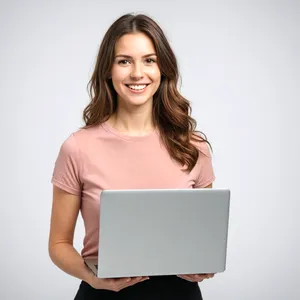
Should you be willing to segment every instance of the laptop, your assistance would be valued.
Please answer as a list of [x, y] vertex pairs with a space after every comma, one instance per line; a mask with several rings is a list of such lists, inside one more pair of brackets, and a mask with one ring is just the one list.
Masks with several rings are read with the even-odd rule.
[[85, 262], [98, 278], [110, 278], [165, 275], [194, 274], [223, 272], [226, 268], [227, 243], [229, 216], [230, 189], [198, 189], [106, 190], [101, 193], [100, 210], [100, 222], [98, 260], [85, 260]]

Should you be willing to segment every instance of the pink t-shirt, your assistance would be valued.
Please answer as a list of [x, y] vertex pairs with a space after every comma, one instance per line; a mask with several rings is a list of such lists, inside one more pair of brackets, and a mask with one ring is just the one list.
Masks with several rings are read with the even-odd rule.
[[81, 129], [71, 135], [65, 140], [60, 149], [53, 172], [52, 183], [62, 189], [72, 194], [81, 195], [81, 212], [86, 232], [81, 253], [84, 258], [96, 258], [98, 253], [99, 213], [101, 190], [118, 189], [133, 189], [200, 188], [205, 187], [213, 182], [215, 178], [209, 149], [206, 143], [197, 144], [205, 154], [200, 154], [197, 164], [190, 173], [184, 172], [181, 165], [172, 159], [167, 151], [160, 141], [159, 133], [157, 130], [145, 136], [130, 136], [117, 131], [106, 123], [86, 129]]

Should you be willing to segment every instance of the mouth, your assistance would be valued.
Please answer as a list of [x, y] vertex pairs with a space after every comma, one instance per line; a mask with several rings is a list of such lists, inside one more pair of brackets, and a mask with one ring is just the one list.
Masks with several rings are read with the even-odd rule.
[[131, 91], [135, 93], [141, 93], [145, 91], [148, 85], [151, 85], [146, 83], [144, 84], [126, 84], [124, 85], [130, 89], [130, 91]]

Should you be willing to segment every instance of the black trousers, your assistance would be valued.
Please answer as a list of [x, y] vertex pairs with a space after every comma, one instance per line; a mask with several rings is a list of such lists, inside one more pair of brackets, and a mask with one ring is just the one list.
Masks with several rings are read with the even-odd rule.
[[74, 300], [139, 300], [202, 300], [201, 292], [198, 283], [187, 281], [176, 276], [150, 276], [150, 279], [136, 284], [132, 286], [125, 288], [118, 292], [106, 290], [98, 290], [93, 288], [88, 284], [86, 282], [82, 281]]

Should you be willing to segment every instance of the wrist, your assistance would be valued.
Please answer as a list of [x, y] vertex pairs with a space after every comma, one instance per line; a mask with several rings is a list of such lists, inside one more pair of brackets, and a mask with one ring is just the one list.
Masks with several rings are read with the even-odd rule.
[[90, 285], [92, 286], [92, 282], [95, 276], [93, 272], [86, 267], [86, 270], [82, 279], [84, 281]]

